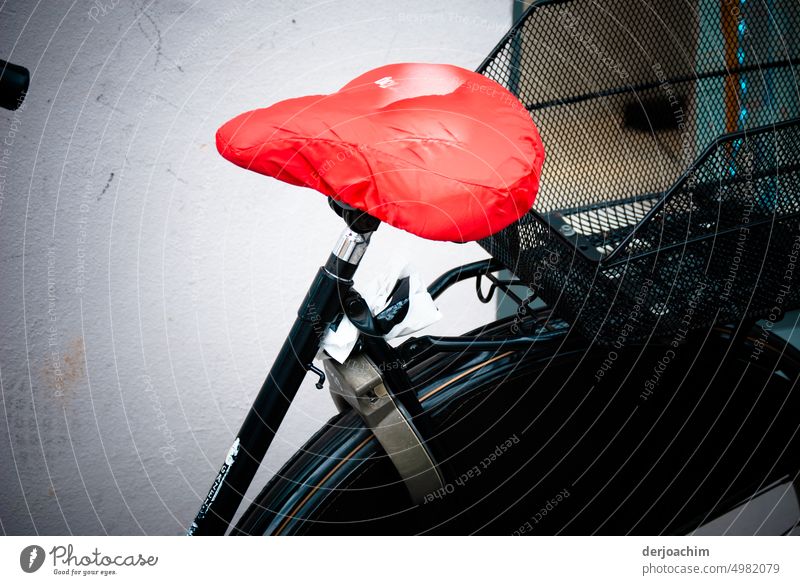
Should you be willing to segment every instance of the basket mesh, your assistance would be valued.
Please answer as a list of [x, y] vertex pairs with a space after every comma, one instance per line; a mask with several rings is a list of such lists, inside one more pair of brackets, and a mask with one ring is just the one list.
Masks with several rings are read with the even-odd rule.
[[604, 342], [674, 334], [720, 320], [735, 321], [748, 316], [778, 318], [788, 309], [800, 306], [800, 265], [794, 270], [800, 245], [800, 81], [792, 65], [800, 55], [800, 5], [794, 0], [550, 0], [534, 4], [478, 70], [508, 88], [527, 107], [542, 136], [547, 156], [535, 208], [520, 221], [480, 243], [581, 331]]

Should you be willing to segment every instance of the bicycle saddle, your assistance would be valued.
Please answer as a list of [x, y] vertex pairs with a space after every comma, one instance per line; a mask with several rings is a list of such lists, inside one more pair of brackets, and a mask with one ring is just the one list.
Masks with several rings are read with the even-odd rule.
[[311, 188], [365, 212], [389, 224], [427, 239], [463, 242], [485, 238], [515, 222], [531, 208], [537, 192], [545, 152], [539, 134], [524, 106], [505, 88], [482, 75], [452, 65], [409, 63], [383, 66], [363, 74], [332, 94], [300, 97], [241, 114], [224, 124], [217, 132], [217, 147], [222, 156], [240, 166], [292, 184]]

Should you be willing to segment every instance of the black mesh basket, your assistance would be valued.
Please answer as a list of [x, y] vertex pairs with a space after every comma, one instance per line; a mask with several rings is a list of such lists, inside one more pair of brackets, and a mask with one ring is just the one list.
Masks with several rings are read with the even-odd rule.
[[509, 89], [525, 104], [540, 131], [547, 154], [535, 208], [516, 223], [480, 243], [582, 333], [608, 344], [659, 336], [681, 336], [688, 330], [716, 322], [766, 317], [773, 321], [800, 304], [800, 118], [800, 74], [792, 66], [800, 54], [800, 4], [795, 0], [549, 0], [533, 4], [478, 70]]

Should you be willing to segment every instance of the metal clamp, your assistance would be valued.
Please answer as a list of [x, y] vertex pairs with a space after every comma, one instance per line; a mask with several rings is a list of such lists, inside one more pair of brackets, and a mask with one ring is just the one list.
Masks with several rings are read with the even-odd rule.
[[356, 354], [347, 359], [343, 365], [332, 359], [324, 359], [324, 366], [328, 376], [331, 395], [340, 412], [351, 408], [358, 413], [375, 436], [393, 463], [404, 483], [414, 503], [422, 503], [427, 495], [443, 487], [444, 482], [431, 455], [406, 411], [386, 388], [378, 368], [364, 354]]

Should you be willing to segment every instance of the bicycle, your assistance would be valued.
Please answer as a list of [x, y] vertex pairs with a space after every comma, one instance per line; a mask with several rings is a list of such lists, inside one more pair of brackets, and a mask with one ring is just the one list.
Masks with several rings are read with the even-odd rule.
[[[793, 492], [800, 467], [796, 419], [800, 352], [772, 333], [771, 325], [800, 304], [794, 273], [800, 238], [800, 122], [793, 64], [800, 54], [800, 10], [782, 5], [770, 14], [750, 5], [717, 17], [706, 1], [689, 8], [653, 2], [648, 15], [622, 1], [608, 0], [600, 10], [575, 0], [542, 0], [531, 5], [475, 73], [448, 66], [401, 64], [368, 72], [329, 96], [309, 96], [243, 115], [223, 126], [217, 139], [220, 152], [238, 165], [325, 193], [347, 227], [309, 289], [295, 322], [188, 534], [224, 534], [303, 377], [311, 371], [321, 388], [328, 379], [339, 412], [272, 479], [234, 527], [234, 534], [361, 533], [616, 533], [763, 532], [790, 517], [777, 531], [791, 533], [800, 514]], [[381, 220], [430, 239], [478, 241], [493, 258], [452, 269], [426, 288], [433, 300], [457, 282], [475, 278], [478, 298], [487, 303], [498, 290], [517, 304], [517, 313], [458, 337], [413, 337], [394, 348], [384, 339], [409, 313], [409, 281], [400, 279], [378, 312], [353, 288], [352, 278]], [[440, 142], [450, 116], [468, 120], [467, 127], [497, 128], [460, 141], [467, 153], [499, 161], [495, 180], [479, 185], [469, 181], [476, 171]], [[313, 363], [326, 335], [346, 319], [359, 331], [356, 348], [343, 363], [325, 358], [324, 371]], [[412, 136], [428, 156], [400, 166], [397, 151], [374, 153], [377, 142]], [[432, 194], [382, 192], [375, 176], [414, 169], [393, 185], [407, 187], [425, 176]], [[747, 507], [769, 507], [756, 524], [740, 524]], [[398, 102], [405, 112], [390, 123], [379, 117]], [[416, 126], [432, 108], [438, 112], [430, 127]], [[470, 193], [454, 199], [454, 179]], [[548, 147], [545, 167], [540, 142]]]

